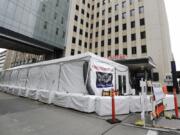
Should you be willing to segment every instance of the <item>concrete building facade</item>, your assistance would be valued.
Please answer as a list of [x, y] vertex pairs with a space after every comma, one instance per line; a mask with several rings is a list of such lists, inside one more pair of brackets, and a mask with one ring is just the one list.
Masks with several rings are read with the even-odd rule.
[[172, 62], [172, 56], [169, 33], [165, 7], [164, 0], [71, 0], [70, 7], [68, 31], [67, 35], [66, 48], [66, 56], [79, 54], [84, 53], [88, 51], [92, 52], [103, 57], [109, 57], [117, 55], [126, 55], [128, 59], [134, 59], [150, 57], [152, 58], [156, 65], [156, 67], [153, 72], [158, 73], [160, 81], [162, 82], [166, 75], [166, 74], [171, 72], [170, 60]]

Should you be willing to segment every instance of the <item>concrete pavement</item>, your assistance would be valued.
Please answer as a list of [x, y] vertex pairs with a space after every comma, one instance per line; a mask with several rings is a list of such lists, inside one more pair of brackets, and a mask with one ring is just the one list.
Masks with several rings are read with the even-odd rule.
[[[121, 125], [123, 124], [111, 125], [105, 121], [109, 117], [99, 117], [95, 114], [88, 114], [79, 112], [72, 110], [54, 106], [52, 105], [48, 105], [35, 101], [29, 99], [23, 98], [18, 97], [2, 93], [0, 93], [0, 135], [153, 135], [158, 132], [150, 132], [149, 130], [132, 127], [125, 126]], [[119, 119], [124, 120], [128, 118], [126, 114], [118, 117]], [[165, 133], [159, 132], [158, 135], [163, 135], [167, 133]]]

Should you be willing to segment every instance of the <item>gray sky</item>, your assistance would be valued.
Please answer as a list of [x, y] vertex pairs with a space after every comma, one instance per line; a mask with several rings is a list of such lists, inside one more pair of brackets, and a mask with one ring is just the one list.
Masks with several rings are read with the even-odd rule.
[[179, 6], [180, 4], [180, 0], [165, 0], [166, 7], [168, 19], [170, 32], [171, 42], [172, 49], [174, 56], [176, 62], [177, 70], [180, 70], [180, 10]]
[[[174, 56], [174, 57], [176, 61], [177, 69], [180, 70], [180, 10], [179, 6], [180, 4], [180, 0], [165, 0], [166, 7], [168, 19], [170, 32], [171, 41], [172, 49]], [[0, 49], [1, 52], [3, 50], [1, 49]]]

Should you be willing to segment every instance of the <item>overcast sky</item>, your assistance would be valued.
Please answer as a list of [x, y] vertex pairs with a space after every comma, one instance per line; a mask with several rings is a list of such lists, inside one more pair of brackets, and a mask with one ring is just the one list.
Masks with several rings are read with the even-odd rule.
[[[180, 0], [165, 0], [166, 7], [168, 19], [170, 32], [171, 41], [172, 49], [174, 56], [174, 57], [176, 61], [177, 69], [180, 70], [180, 5], [179, 7], [180, 3]], [[0, 51], [2, 51], [1, 48]]]
[[180, 0], [165, 0], [166, 7], [168, 19], [170, 32], [171, 42], [172, 49], [174, 56], [174, 57], [176, 61], [177, 70], [180, 70], [180, 9], [179, 4], [180, 6]]

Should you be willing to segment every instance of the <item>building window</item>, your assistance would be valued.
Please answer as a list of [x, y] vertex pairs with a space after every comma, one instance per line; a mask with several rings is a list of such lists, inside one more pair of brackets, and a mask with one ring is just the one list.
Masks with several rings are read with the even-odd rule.
[[65, 31], [63, 31], [62, 38], [65, 38], [65, 33], [66, 35]]
[[98, 48], [98, 42], [95, 42], [95, 48]]
[[81, 12], [84, 16], [84, 9], [81, 9]]
[[75, 50], [73, 48], [71, 51], [71, 55], [74, 55], [75, 54]]
[[104, 40], [101, 41], [101, 45], [103, 48], [104, 44]]
[[140, 26], [146, 25], [145, 24], [145, 19], [143, 18], [141, 19], [140, 20]]
[[123, 36], [123, 43], [127, 42], [127, 36]]
[[91, 24], [91, 29], [93, 29], [93, 24]]
[[136, 54], [136, 47], [132, 47], [132, 53], [133, 55]]
[[139, 7], [139, 14], [144, 13], [144, 6], [140, 6], [142, 7]]
[[89, 13], [86, 14], [87, 18], [91, 17], [90, 16]]
[[42, 12], [45, 12], [46, 6], [44, 3], [42, 6]]
[[76, 14], [74, 19], [76, 20], [74, 21], [78, 21], [78, 16]]
[[101, 33], [103, 37], [105, 34], [105, 30], [102, 30]]
[[105, 0], [103, 0], [102, 4], [105, 5]]
[[119, 26], [115, 26], [115, 32], [118, 32], [119, 30]]
[[134, 2], [134, 0], [129, 0], [130, 5], [132, 5]]
[[79, 6], [77, 4], [76, 6], [76, 10], [79, 10]]
[[99, 22], [96, 22], [96, 27], [99, 27]]
[[87, 42], [85, 42], [84, 45], [85, 48], [87, 48]]
[[123, 24], [122, 27], [123, 30], [126, 30], [127, 29], [127, 25], [125, 24]]
[[111, 51], [109, 49], [108, 53], [108, 57], [111, 56]]
[[89, 23], [87, 21], [86, 23], [86, 27], [88, 28], [89, 27]]
[[79, 40], [79, 46], [83, 45], [82, 44], [82, 40]]
[[102, 20], [102, 25], [105, 25], [105, 20]]
[[108, 28], [108, 34], [111, 34], [111, 28]]
[[76, 44], [74, 43], [76, 43], [76, 38], [74, 36], [72, 39], [72, 43]]
[[85, 20], [81, 19], [81, 23], [83, 26], [84, 21]]
[[74, 33], [75, 32], [77, 32], [77, 27], [75, 25], [73, 28]]
[[104, 52], [101, 52], [101, 57], [104, 57]]
[[111, 13], [112, 8], [110, 6], [108, 9], [109, 14], [110, 13]]
[[87, 7], [88, 5], [88, 8], [90, 8], [90, 4], [88, 3]]
[[123, 1], [122, 4], [122, 8], [125, 8], [126, 6], [126, 1]]
[[101, 7], [100, 6], [100, 3], [97, 3], [97, 8]]
[[115, 50], [115, 55], [119, 55], [119, 50]]
[[146, 37], [146, 32], [144, 31], [140, 33], [141, 39], [145, 39]]
[[85, 0], [83, 0], [83, 4], [85, 4]]
[[131, 24], [131, 28], [135, 28], [135, 21], [132, 21]]
[[44, 27], [43, 25], [44, 29], [47, 29], [48, 22], [46, 20], [44, 23]]
[[57, 18], [57, 13], [55, 11], [54, 16], [55, 21]]
[[123, 48], [123, 54], [126, 55], [127, 55], [127, 48]]
[[131, 10], [130, 11], [130, 16], [135, 16], [135, 10], [133, 9]]
[[126, 17], [126, 12], [122, 13], [122, 19], [125, 19]]
[[147, 47], [148, 46], [144, 45], [142, 46], [141, 47], [141, 52], [143, 53], [147, 53]]
[[79, 32], [81, 36], [82, 34], [83, 36], [83, 30], [81, 28]]
[[118, 15], [115, 15], [115, 21], [118, 21], [119, 17]]
[[97, 14], [97, 19], [99, 16], [99, 11]]
[[92, 49], [92, 43], [89, 44], [89, 49]]
[[108, 23], [111, 23], [111, 18], [112, 17], [108, 18]]
[[61, 17], [61, 24], [65, 23], [64, 22], [64, 17]]
[[111, 45], [111, 39], [108, 39], [108, 45]]
[[88, 32], [85, 32], [85, 37], [88, 38]]
[[60, 6], [59, 5], [59, 0], [57, 0], [56, 3], [56, 7]]
[[98, 37], [98, 32], [96, 32], [96, 37]]
[[134, 33], [135, 34], [131, 34], [131, 41], [135, 41], [136, 39], [136, 34]]
[[59, 28], [56, 28], [56, 35], [60, 34], [59, 33]]
[[81, 51], [78, 51], [78, 54], [81, 54]]
[[102, 15], [105, 15], [105, 10], [102, 10]]
[[94, 10], [94, 5], [92, 5], [92, 10]]
[[115, 6], [115, 10], [117, 10], [119, 5], [120, 4], [116, 4]]
[[118, 44], [119, 42], [119, 38], [117, 36], [115, 39], [115, 44]]

